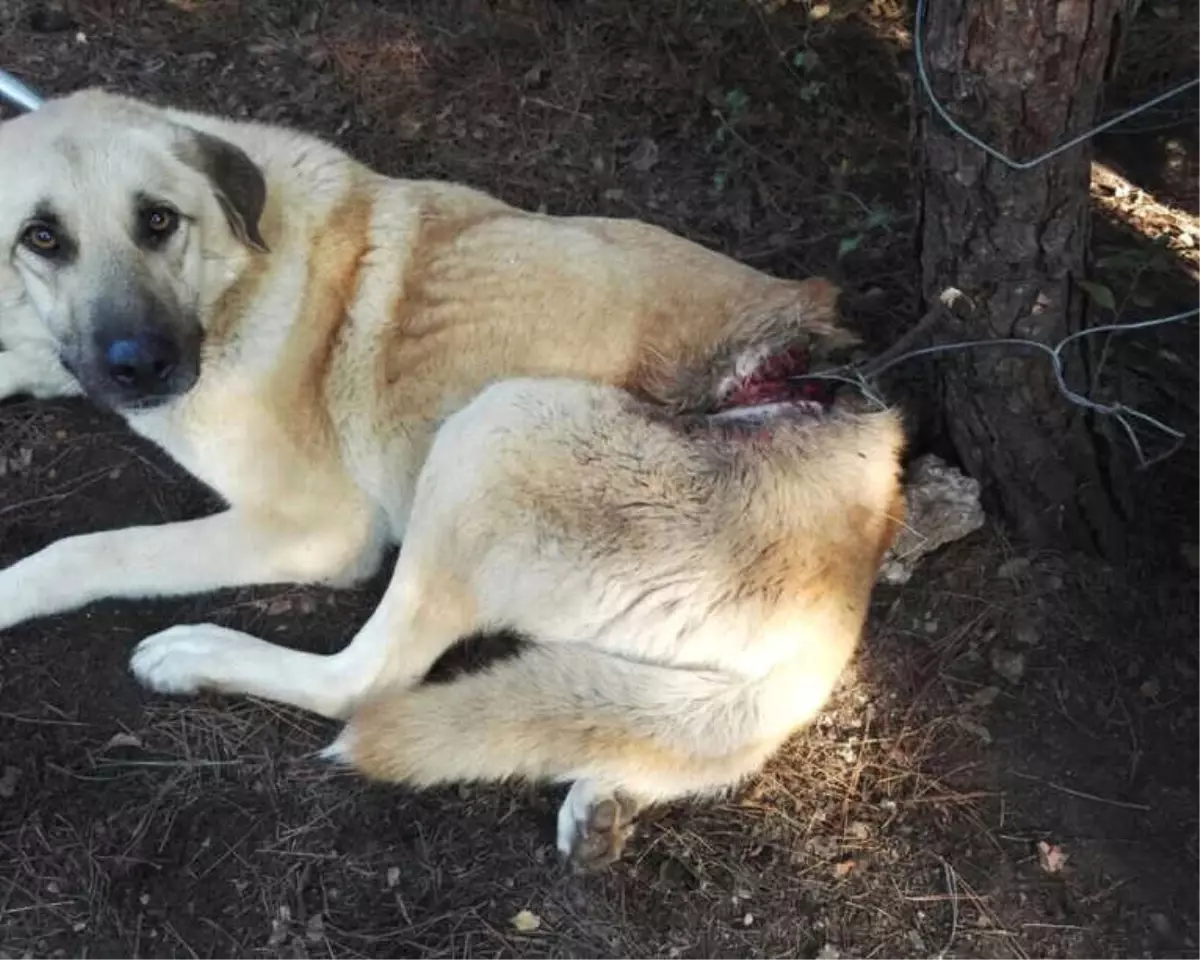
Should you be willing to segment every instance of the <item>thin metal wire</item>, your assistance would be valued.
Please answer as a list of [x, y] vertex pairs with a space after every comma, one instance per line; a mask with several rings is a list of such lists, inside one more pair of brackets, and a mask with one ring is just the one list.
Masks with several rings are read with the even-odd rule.
[[847, 368], [846, 373], [851, 375], [844, 375], [831, 371], [823, 371], [819, 374], [801, 375], [789, 378], [795, 380], [818, 379], [843, 383], [858, 388], [862, 395], [880, 410], [885, 410], [889, 408], [890, 404], [874, 391], [868, 380], [860, 371]]
[[998, 149], [967, 130], [952, 117], [933, 91], [926, 64], [923, 35], [925, 23], [926, 0], [917, 0], [913, 37], [914, 57], [921, 86], [937, 114], [958, 134], [993, 158], [1013, 169], [1023, 171], [1033, 169], [1050, 159], [1086, 142], [1095, 136], [1164, 102], [1192, 88], [1200, 86], [1200, 77], [1187, 81], [1104, 122], [1031, 159], [1022, 161], [1013, 159]]
[[[1037, 341], [1011, 338], [940, 345], [902, 354], [870, 372], [870, 380], [899, 363], [921, 356], [994, 346], [1031, 347], [1050, 356], [1057, 389], [1070, 403], [1104, 416], [1110, 416], [1123, 428], [1143, 469], [1168, 458], [1181, 448], [1186, 434], [1147, 414], [1119, 403], [1105, 404], [1073, 391], [1066, 383], [1062, 353], [1067, 346], [1081, 338], [1102, 333], [1123, 333], [1183, 321], [1200, 315], [1200, 308], [1169, 316], [1128, 324], [1113, 324], [1093, 327], [1072, 333], [1052, 347]], [[1200, 86], [1200, 77], [1190, 80], [1152, 98], [1029, 160], [1016, 160], [967, 130], [953, 118], [934, 92], [928, 73], [924, 45], [924, 34], [927, 0], [917, 0], [913, 32], [914, 54], [919, 81], [935, 112], [953, 131], [992, 158], [1014, 170], [1027, 171], [1160, 104], [1190, 89]], [[1147, 459], [1130, 417], [1174, 440], [1168, 451]], [[844, 380], [848, 371], [840, 369], [837, 379]], [[868, 378], [860, 371], [851, 371], [851, 378], [855, 372], [865, 382]]]
[[[1066, 382], [1063, 355], [1064, 349], [1073, 342], [1086, 337], [1106, 333], [1120, 334], [1181, 322], [1200, 316], [1200, 308], [1168, 316], [1134, 323], [1101, 325], [1072, 333], [1053, 346], [1029, 339], [1017, 338], [965, 341], [925, 347], [902, 354], [867, 372], [870, 361], [861, 366], [845, 366], [826, 371], [796, 376], [793, 380], [824, 380], [851, 384], [859, 388], [872, 403], [885, 405], [878, 390], [877, 378], [887, 370], [915, 358], [992, 347], [1024, 347], [1034, 349], [1050, 357], [1057, 388], [1068, 402], [1103, 416], [1111, 416], [1123, 428], [1143, 469], [1168, 458], [1180, 449], [1186, 438], [1185, 433], [1164, 423], [1150, 415], [1120, 403], [1101, 403], [1071, 389]], [[1148, 458], [1129, 418], [1133, 418], [1172, 439], [1172, 445], [1164, 453]]]

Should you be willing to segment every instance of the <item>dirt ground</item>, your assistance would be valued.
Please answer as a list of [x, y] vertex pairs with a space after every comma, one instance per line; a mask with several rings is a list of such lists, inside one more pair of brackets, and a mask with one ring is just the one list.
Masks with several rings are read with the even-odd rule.
[[[160, 603], [109, 603], [0, 634], [0, 956], [562, 956], [1053, 957], [1197, 955], [1197, 828], [1196, 339], [1194, 326], [1150, 334], [1122, 350], [1104, 381], [1192, 432], [1183, 451], [1142, 478], [1130, 515], [1142, 547], [1119, 569], [1010, 542], [994, 525], [930, 558], [908, 585], [878, 589], [861, 658], [828, 710], [754, 781], [723, 801], [674, 806], [646, 819], [623, 862], [601, 876], [573, 877], [554, 857], [552, 823], [561, 790], [474, 786], [416, 794], [332, 774], [311, 757], [335, 732], [327, 722], [261, 702], [152, 697], [134, 685], [125, 662], [135, 641], [174, 622], [214, 620], [314, 651], [336, 650], [367, 617], [381, 584], [343, 592], [275, 587]], [[535, 209], [644, 217], [780, 275], [833, 274], [847, 286], [847, 313], [872, 344], [888, 343], [918, 316], [909, 126], [909, 18], [883, 0], [756, 7], [739, 0], [339, 3], [308, 0], [85, 0], [64, 6], [1, 0], [0, 64], [49, 94], [90, 84], [318, 131], [387, 173], [460, 179]], [[15, 401], [0, 407], [0, 567], [68, 533], [199, 515], [215, 508], [209, 496], [115, 420], [81, 403]], [[1095, 187], [1097, 264], [1128, 320], [1194, 304], [1198, 238], [1194, 99], [1157, 110], [1137, 131], [1103, 138]], [[1195, 5], [1147, 2], [1110, 100], [1130, 103], [1194, 71]]]

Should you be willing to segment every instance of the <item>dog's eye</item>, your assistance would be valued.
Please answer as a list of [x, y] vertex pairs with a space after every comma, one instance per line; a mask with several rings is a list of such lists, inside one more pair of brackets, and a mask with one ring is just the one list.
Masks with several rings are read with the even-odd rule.
[[22, 236], [21, 241], [28, 249], [43, 257], [52, 258], [60, 251], [61, 244], [56, 231], [49, 225], [42, 223], [34, 223], [27, 228]]
[[174, 232], [178, 225], [178, 215], [173, 209], [163, 206], [149, 208], [144, 215], [144, 223], [148, 236], [159, 241], [163, 240]]

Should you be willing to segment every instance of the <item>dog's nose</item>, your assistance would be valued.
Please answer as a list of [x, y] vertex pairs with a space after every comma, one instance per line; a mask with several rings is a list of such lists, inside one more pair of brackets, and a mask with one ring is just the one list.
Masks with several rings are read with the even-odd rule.
[[124, 389], [135, 392], [154, 392], [167, 382], [180, 363], [180, 349], [172, 339], [152, 334], [143, 334], [135, 337], [114, 340], [106, 347], [104, 355], [109, 377]]

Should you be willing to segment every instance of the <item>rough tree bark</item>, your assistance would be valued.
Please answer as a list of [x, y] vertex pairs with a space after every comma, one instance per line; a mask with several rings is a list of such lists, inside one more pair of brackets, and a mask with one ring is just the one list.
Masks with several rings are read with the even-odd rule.
[[[921, 196], [920, 239], [924, 297], [931, 305], [948, 286], [963, 291], [972, 306], [957, 333], [965, 339], [1025, 337], [1051, 346], [1084, 323], [1086, 306], [1078, 281], [1084, 279], [1088, 250], [1090, 148], [1077, 147], [1029, 171], [1011, 170], [950, 130], [918, 89]], [[933, 89], [956, 122], [1016, 160], [1034, 157], [1094, 124], [1122, 0], [929, 0], [925, 28], [926, 64]], [[939, 363], [943, 426], [968, 471], [983, 483], [989, 503], [1023, 536], [1042, 542], [1059, 540], [1112, 555], [1122, 550], [1121, 522], [1086, 415], [1059, 396], [1047, 358], [1038, 351], [997, 348], [951, 354]], [[1067, 357], [1073, 387], [1087, 383], [1081, 352]]]

